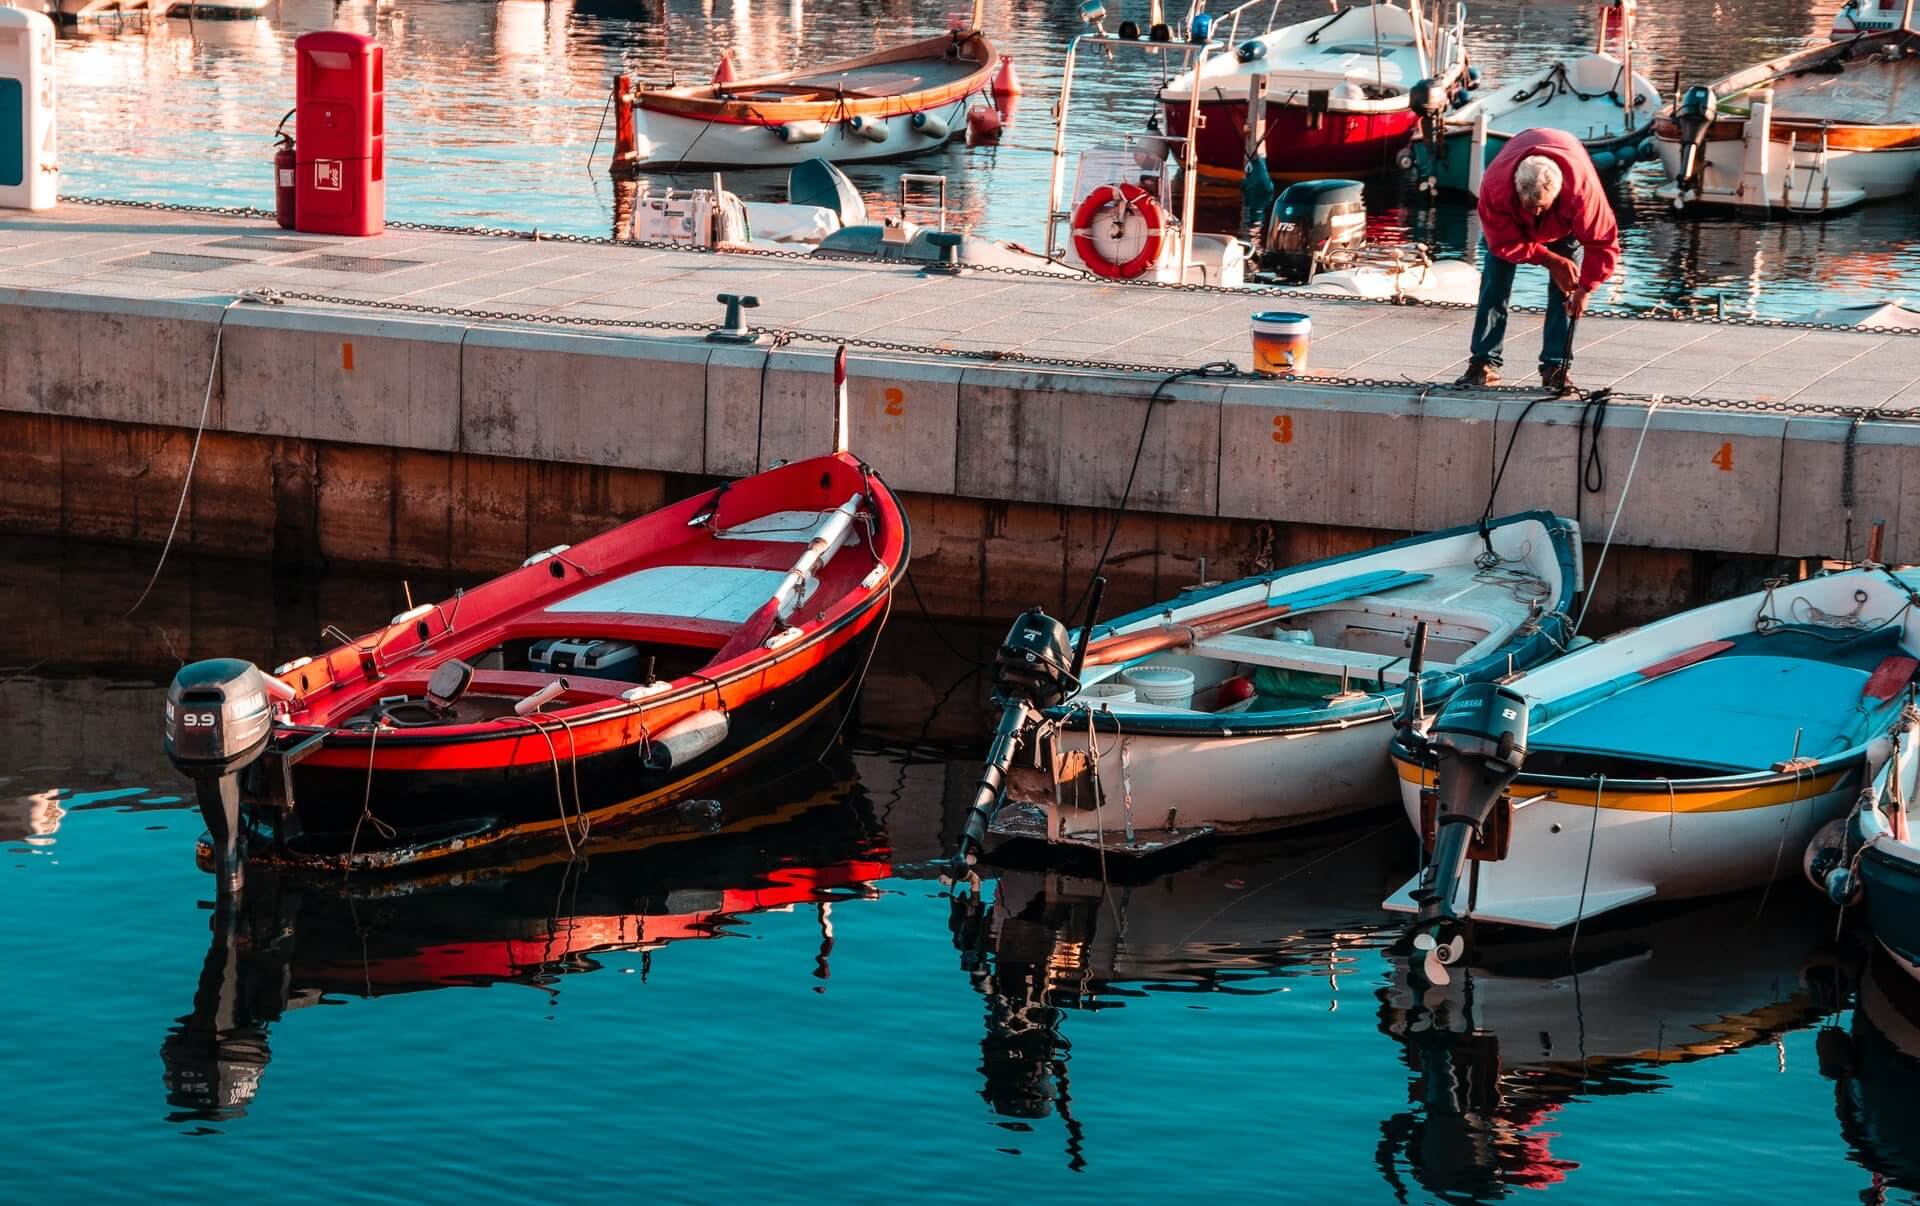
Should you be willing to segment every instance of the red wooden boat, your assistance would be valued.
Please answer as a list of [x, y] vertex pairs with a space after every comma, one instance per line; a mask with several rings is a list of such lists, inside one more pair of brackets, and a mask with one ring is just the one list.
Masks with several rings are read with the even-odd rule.
[[166, 742], [169, 758], [195, 781], [223, 891], [237, 884], [244, 859], [348, 868], [390, 867], [528, 840], [575, 847], [598, 825], [666, 807], [689, 791], [810, 737], [809, 758], [843, 724], [909, 559], [909, 525], [896, 497], [864, 464], [842, 451], [723, 485], [577, 545], [537, 553], [518, 570], [443, 601], [413, 607], [365, 636], [267, 673], [234, 658], [183, 667], [167, 696]]

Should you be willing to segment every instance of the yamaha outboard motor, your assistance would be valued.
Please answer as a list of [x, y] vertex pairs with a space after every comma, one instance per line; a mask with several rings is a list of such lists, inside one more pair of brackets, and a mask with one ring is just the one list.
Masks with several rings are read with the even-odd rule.
[[1433, 855], [1422, 872], [1415, 896], [1419, 914], [1410, 932], [1414, 949], [1425, 954], [1424, 971], [1430, 984], [1446, 984], [1445, 966], [1458, 961], [1465, 951], [1464, 925], [1454, 902], [1472, 843], [1489, 836], [1489, 821], [1525, 762], [1529, 711], [1525, 698], [1509, 687], [1477, 682], [1462, 689], [1437, 716], [1425, 740], [1437, 757], [1437, 801]]
[[957, 879], [968, 875], [984, 847], [987, 830], [1004, 794], [1007, 774], [1016, 755], [1043, 711], [1068, 699], [1078, 690], [1080, 669], [1104, 589], [1105, 578], [1095, 578], [1087, 620], [1077, 647], [1071, 644], [1067, 627], [1036, 606], [1017, 618], [995, 656], [993, 672], [995, 702], [1002, 712], [953, 861], [953, 874]]
[[239, 775], [265, 751], [272, 729], [272, 700], [291, 696], [292, 689], [245, 660], [213, 659], [190, 664], [178, 671], [166, 695], [164, 732], [166, 753], [176, 768], [194, 781], [199, 806], [212, 839], [214, 869], [222, 898], [238, 889], [243, 871]]
[[1425, 78], [1411, 86], [1408, 91], [1409, 110], [1415, 117], [1421, 140], [1425, 147], [1426, 161], [1430, 171], [1437, 171], [1437, 165], [1443, 162], [1447, 147], [1447, 143], [1444, 114], [1451, 100], [1448, 89], [1435, 80]]
[[1679, 156], [1675, 179], [1681, 203], [1698, 190], [1705, 170], [1705, 143], [1713, 121], [1717, 101], [1711, 89], [1703, 84], [1689, 87], [1674, 109], [1674, 120], [1678, 130]]
[[1360, 182], [1349, 180], [1318, 180], [1293, 184], [1280, 194], [1268, 219], [1260, 265], [1290, 282], [1305, 283], [1314, 272], [1316, 256], [1328, 251], [1358, 250], [1365, 242], [1364, 188]]

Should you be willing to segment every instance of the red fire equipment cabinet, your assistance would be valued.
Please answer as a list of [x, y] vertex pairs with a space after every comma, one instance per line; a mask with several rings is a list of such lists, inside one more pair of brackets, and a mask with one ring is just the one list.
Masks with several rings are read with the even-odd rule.
[[342, 31], [321, 31], [303, 35], [296, 40], [296, 225], [300, 232], [356, 236], [378, 235], [384, 228], [384, 73], [382, 48], [370, 37]]

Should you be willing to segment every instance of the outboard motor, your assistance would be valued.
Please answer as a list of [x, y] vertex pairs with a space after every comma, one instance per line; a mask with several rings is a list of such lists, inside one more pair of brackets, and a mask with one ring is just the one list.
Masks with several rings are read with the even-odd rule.
[[987, 830], [1005, 792], [1007, 771], [1044, 710], [1067, 700], [1078, 690], [1080, 669], [1104, 589], [1105, 578], [1095, 578], [1087, 620], [1077, 647], [1072, 645], [1066, 626], [1036, 606], [1017, 618], [995, 656], [993, 671], [995, 704], [1001, 708], [1001, 714], [951, 868], [956, 879], [967, 877], [984, 847]]
[[263, 754], [272, 732], [273, 700], [292, 698], [294, 689], [244, 660], [223, 658], [196, 662], [180, 669], [169, 688], [165, 705], [164, 740], [167, 756], [177, 769], [194, 781], [198, 804], [211, 836], [215, 876], [223, 900], [239, 889], [243, 868], [239, 775]]
[[1425, 150], [1425, 160], [1429, 174], [1422, 186], [1430, 186], [1447, 152], [1447, 143], [1444, 113], [1451, 100], [1448, 90], [1436, 80], [1422, 79], [1408, 89], [1409, 110], [1415, 116], [1420, 138]]
[[1316, 267], [1316, 257], [1327, 251], [1358, 250], [1365, 242], [1364, 188], [1360, 182], [1349, 180], [1318, 180], [1293, 184], [1282, 192], [1275, 203], [1266, 226], [1261, 266], [1290, 282], [1305, 283]]
[[1675, 180], [1682, 202], [1698, 191], [1705, 169], [1705, 146], [1708, 132], [1713, 122], [1717, 101], [1711, 89], [1703, 84], [1689, 87], [1674, 109], [1674, 120], [1678, 130], [1679, 155]]
[[1454, 902], [1472, 843], [1489, 838], [1489, 821], [1525, 762], [1529, 708], [1524, 697], [1509, 687], [1477, 682], [1462, 689], [1437, 716], [1425, 740], [1437, 758], [1437, 795], [1434, 848], [1414, 895], [1420, 909], [1409, 934], [1414, 949], [1425, 953], [1424, 971], [1430, 984], [1448, 983], [1445, 966], [1457, 962], [1465, 952], [1465, 931]]

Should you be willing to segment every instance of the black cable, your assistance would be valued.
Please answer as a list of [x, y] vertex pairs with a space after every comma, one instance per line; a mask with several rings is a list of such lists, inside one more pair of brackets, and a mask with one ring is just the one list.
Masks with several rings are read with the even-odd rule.
[[1156, 386], [1149, 398], [1128, 476], [1120, 498], [1113, 510], [1113, 519], [1100, 556], [1079, 599], [1068, 612], [1069, 627], [1075, 626], [1075, 620], [1090, 598], [1094, 580], [1100, 576], [1106, 563], [1129, 501], [1155, 411], [1166, 389], [1179, 380], [1192, 376], [1215, 377], [1239, 376], [1240, 370], [1229, 361], [1214, 361], [1200, 366], [1180, 369], [1165, 376]]
[[[1585, 493], [1602, 494], [1606, 485], [1600, 440], [1611, 396], [1611, 389], [1601, 388], [1581, 396], [1582, 404], [1576, 436], [1576, 465], [1578, 477], [1576, 492], [1576, 522], [1583, 520], [1583, 502]], [[1589, 415], [1592, 415], [1591, 446], [1587, 444]]]

